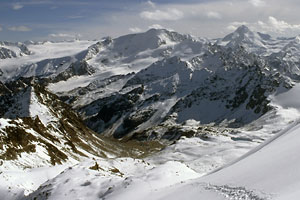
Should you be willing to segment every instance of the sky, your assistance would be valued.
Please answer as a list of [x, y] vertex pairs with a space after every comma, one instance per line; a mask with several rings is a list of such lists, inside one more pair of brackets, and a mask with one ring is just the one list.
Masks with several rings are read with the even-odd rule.
[[116, 37], [121, 35], [146, 31], [151, 28], [164, 28], [182, 33], [191, 34], [195, 36], [211, 38], [217, 38], [222, 37], [229, 33], [234, 31], [239, 25], [246, 25], [252, 30], [270, 34], [274, 36], [295, 36], [300, 34], [300, 5], [298, 0], [188, 0], [0, 0], [0, 41], [21, 41], [32, 40], [39, 41], [46, 40], [85, 39], [96, 40], [106, 36]]

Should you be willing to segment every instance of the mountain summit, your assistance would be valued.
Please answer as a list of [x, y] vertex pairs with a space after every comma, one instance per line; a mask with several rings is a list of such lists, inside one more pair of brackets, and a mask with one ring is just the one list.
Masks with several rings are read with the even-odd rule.
[[256, 51], [256, 53], [260, 53], [266, 51], [267, 47], [266, 45], [271, 41], [271, 37], [265, 34], [257, 33], [250, 30], [247, 26], [243, 25], [239, 27], [234, 32], [229, 34], [219, 41], [218, 44], [223, 45], [227, 47], [229, 47], [233, 49], [242, 46], [251, 51]]

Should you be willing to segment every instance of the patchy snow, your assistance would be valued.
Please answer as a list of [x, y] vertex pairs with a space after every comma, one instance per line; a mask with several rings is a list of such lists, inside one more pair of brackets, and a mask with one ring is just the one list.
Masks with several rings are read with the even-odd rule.
[[58, 121], [59, 120], [55, 117], [53, 115], [47, 106], [41, 103], [36, 95], [36, 94], [33, 88], [32, 88], [31, 92], [29, 110], [30, 116], [34, 118], [37, 116], [38, 116], [41, 121], [44, 125], [46, 128], [48, 124], [49, 123], [54, 121]]
[[11, 125], [10, 122], [12, 120], [8, 119], [0, 118], [0, 129], [2, 129], [6, 127]]

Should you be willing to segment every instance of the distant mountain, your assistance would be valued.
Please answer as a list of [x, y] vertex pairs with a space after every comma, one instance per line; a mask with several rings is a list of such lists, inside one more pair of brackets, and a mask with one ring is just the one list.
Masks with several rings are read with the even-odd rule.
[[223, 38], [219, 39], [216, 43], [219, 45], [224, 46], [228, 48], [233, 49], [240, 47], [242, 47], [246, 50], [253, 53], [263, 56], [268, 56], [273, 53], [275, 53], [281, 51], [284, 47], [286, 45], [293, 39], [291, 38], [273, 38], [272, 36], [258, 32], [251, 31], [247, 26], [243, 25], [239, 27], [234, 32], [229, 34]]
[[[0, 64], [0, 81], [4, 82], [16, 80], [21, 77], [45, 77], [52, 78], [64, 72], [74, 75], [78, 75], [79, 71], [78, 69], [81, 68], [84, 68], [84, 64], [80, 67], [80, 63], [84, 63], [83, 60], [85, 54], [80, 52], [84, 50], [92, 44], [95, 43], [90, 41], [74, 41], [72, 42], [59, 42], [55, 43], [51, 42], [38, 43], [26, 44], [28, 45], [22, 44], [23, 47], [29, 51], [28, 55], [19, 57], [16, 59], [3, 59]], [[67, 77], [63, 74], [63, 78]], [[7, 44], [6, 42], [3, 44]]]
[[17, 57], [26, 55], [30, 55], [31, 53], [25, 44], [18, 42], [19, 43], [6, 42], [0, 41], [0, 59], [15, 58]]
[[227, 47], [236, 48], [240, 46], [244, 46], [246, 48], [253, 49], [257, 49], [261, 51], [265, 51], [267, 49], [266, 48], [265, 44], [269, 41], [271, 40], [271, 36], [259, 33], [252, 32], [247, 26], [243, 25], [239, 27], [238, 26], [237, 30], [230, 34], [226, 36], [217, 43], [225, 45]]
[[269, 65], [276, 69], [277, 70], [281, 72], [279, 73], [285, 74], [290, 77], [297, 80], [300, 80], [300, 58], [299, 60], [300, 52], [300, 37], [298, 36], [289, 41], [282, 49], [281, 51], [273, 53], [267, 58]]

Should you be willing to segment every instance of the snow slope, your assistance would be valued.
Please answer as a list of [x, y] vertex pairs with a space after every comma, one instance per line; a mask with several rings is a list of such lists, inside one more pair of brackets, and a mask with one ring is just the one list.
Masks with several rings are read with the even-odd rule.
[[252, 200], [262, 199], [295, 200], [299, 198], [300, 193], [299, 189], [300, 185], [300, 175], [299, 170], [300, 164], [297, 153], [299, 150], [299, 134], [300, 129], [299, 122], [298, 120], [273, 138], [248, 153], [233, 163], [214, 172], [207, 176], [198, 179], [192, 180], [182, 185], [177, 185], [167, 191], [161, 191], [157, 192], [158, 196], [152, 195], [153, 199], [185, 199], [186, 197], [182, 195], [182, 192], [188, 192], [191, 199], [199, 198], [204, 199], [211, 195], [212, 192], [215, 193], [215, 197], [209, 199], [248, 199]]
[[205, 181], [208, 181], [212, 184], [223, 184], [249, 188], [249, 189], [254, 190], [262, 191], [267, 194], [271, 195], [273, 199], [297, 199], [300, 194], [299, 188], [300, 186], [300, 178], [299, 169], [300, 165], [297, 153], [299, 150], [299, 133], [300, 127], [298, 121], [277, 135], [273, 138], [244, 156], [239, 161], [227, 168], [222, 169], [210, 176], [204, 178]]

